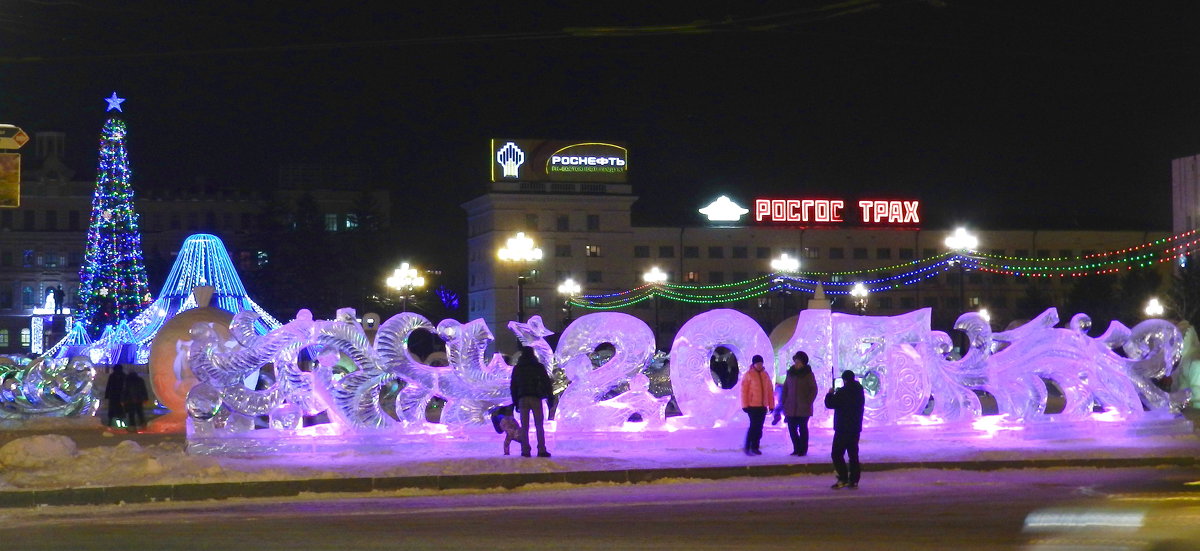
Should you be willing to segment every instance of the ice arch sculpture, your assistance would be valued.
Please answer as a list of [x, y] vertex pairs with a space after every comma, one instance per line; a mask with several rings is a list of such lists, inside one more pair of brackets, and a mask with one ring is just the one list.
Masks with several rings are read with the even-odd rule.
[[[715, 347], [727, 346], [740, 358], [743, 371], [754, 354], [770, 359], [777, 382], [797, 349], [808, 352], [822, 394], [841, 370], [855, 371], [867, 389], [867, 424], [875, 426], [972, 422], [985, 414], [980, 396], [994, 397], [996, 412], [1015, 423], [1084, 419], [1099, 414], [1120, 419], [1177, 409], [1189, 399], [1187, 389], [1169, 394], [1154, 383], [1170, 374], [1183, 353], [1183, 336], [1175, 326], [1163, 320], [1145, 320], [1131, 329], [1115, 321], [1100, 337], [1089, 337], [1090, 319], [1079, 313], [1060, 328], [1057, 310], [1049, 309], [1030, 322], [1008, 331], [995, 332], [975, 313], [962, 314], [954, 326], [966, 335], [968, 343], [961, 357], [953, 355], [950, 334], [931, 330], [929, 308], [895, 316], [861, 316], [818, 310], [801, 311], [792, 337], [777, 351], [756, 321], [735, 310], [717, 309], [693, 317], [678, 331], [669, 357], [670, 385], [682, 415], [667, 419], [663, 410], [670, 397], [650, 394], [643, 371], [656, 360], [652, 332], [640, 319], [621, 313], [603, 312], [584, 315], [568, 326], [554, 348], [545, 339], [554, 334], [539, 317], [507, 325], [550, 369], [561, 368], [570, 382], [559, 398], [557, 431], [643, 430], [720, 427], [743, 421], [737, 391], [719, 389], [708, 367]], [[511, 367], [502, 355], [486, 353], [494, 337], [484, 322], [444, 320], [435, 327], [419, 313], [400, 313], [370, 332], [357, 322], [353, 310], [341, 310], [335, 320], [315, 320], [304, 310], [292, 321], [262, 336], [255, 331], [257, 313], [238, 313], [225, 337], [210, 323], [193, 326], [188, 361], [199, 382], [190, 390], [186, 403], [193, 435], [221, 437], [268, 427], [283, 435], [336, 434], [376, 432], [419, 433], [487, 425], [487, 410], [510, 401], [508, 386]], [[448, 365], [426, 365], [406, 348], [409, 336], [418, 329], [432, 332], [446, 343]], [[447, 402], [439, 425], [425, 421], [425, 407], [435, 396]], [[1048, 415], [1045, 405], [1051, 388], [1062, 391], [1063, 412]], [[612, 343], [615, 354], [600, 366], [592, 365], [596, 347]], [[303, 426], [305, 418], [327, 418], [324, 424]], [[635, 413], [644, 420], [633, 429], [628, 421]], [[818, 405], [815, 417], [823, 420], [829, 414]], [[6, 382], [4, 398], [11, 403], [13, 391]]]

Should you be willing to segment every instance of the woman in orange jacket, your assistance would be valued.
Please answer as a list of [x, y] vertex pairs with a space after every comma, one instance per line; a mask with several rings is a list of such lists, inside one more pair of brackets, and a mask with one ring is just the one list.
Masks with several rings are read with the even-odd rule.
[[767, 412], [775, 408], [775, 399], [774, 386], [770, 376], [765, 371], [762, 355], [754, 355], [751, 365], [741, 382], [741, 402], [742, 408], [747, 414], [750, 419], [743, 452], [747, 455], [761, 455], [759, 448]]

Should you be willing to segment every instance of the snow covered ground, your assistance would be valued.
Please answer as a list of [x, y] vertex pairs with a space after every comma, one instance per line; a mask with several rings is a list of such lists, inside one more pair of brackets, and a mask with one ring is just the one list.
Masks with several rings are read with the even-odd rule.
[[[547, 442], [553, 458], [522, 458], [515, 442], [510, 456], [502, 456], [502, 437], [489, 429], [466, 433], [364, 438], [337, 444], [294, 441], [278, 443], [292, 453], [219, 454], [189, 453], [184, 435], [132, 434], [106, 431], [95, 418], [32, 421], [0, 428], [0, 490], [65, 488], [70, 487], [277, 480], [320, 478], [547, 472], [770, 465], [800, 463], [829, 464], [830, 431], [814, 427], [808, 457], [790, 457], [791, 448], [783, 428], [768, 425], [762, 447], [764, 455], [750, 458], [741, 453], [744, 427], [667, 432], [586, 434], [550, 433]], [[1081, 459], [1163, 457], [1200, 457], [1200, 441], [1188, 420], [1176, 419], [1133, 424], [1093, 422], [1069, 425], [1049, 424], [1021, 429], [992, 425], [952, 428], [937, 426], [868, 429], [862, 437], [862, 461], [868, 464], [933, 462], [1021, 461], [1035, 459]]]

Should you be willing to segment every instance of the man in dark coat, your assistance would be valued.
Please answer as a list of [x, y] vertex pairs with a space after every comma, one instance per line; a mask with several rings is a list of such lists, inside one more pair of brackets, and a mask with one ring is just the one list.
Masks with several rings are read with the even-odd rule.
[[551, 457], [546, 447], [543, 424], [544, 416], [542, 401], [551, 397], [552, 391], [551, 381], [544, 365], [539, 362], [532, 347], [522, 345], [517, 362], [513, 369], [510, 385], [511, 397], [521, 412], [522, 446], [522, 456], [531, 457], [531, 447], [529, 443], [529, 424], [531, 412], [535, 424], [538, 448], [538, 457]]
[[149, 398], [145, 382], [136, 371], [132, 370], [125, 376], [123, 392], [123, 407], [127, 416], [127, 427], [130, 432], [134, 432], [138, 429], [146, 427], [143, 405]]
[[107, 380], [104, 392], [104, 397], [108, 402], [108, 423], [111, 427], [120, 420], [124, 420], [123, 400], [125, 375], [121, 363], [113, 366], [112, 371]]
[[[856, 381], [853, 371], [847, 370], [842, 373], [842, 386], [838, 390], [831, 389], [825, 396], [824, 403], [827, 408], [834, 410], [834, 432], [831, 457], [838, 477], [832, 489], [856, 488], [860, 479], [859, 442], [863, 419], [865, 402], [864, 388]], [[849, 462], [848, 469], [846, 460], [844, 456], [848, 456]]]

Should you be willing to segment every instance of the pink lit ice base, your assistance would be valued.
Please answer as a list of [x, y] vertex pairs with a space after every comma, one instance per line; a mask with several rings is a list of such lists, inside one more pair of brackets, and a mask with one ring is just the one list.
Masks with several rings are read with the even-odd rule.
[[[570, 382], [560, 395], [555, 433], [559, 439], [573, 432], [584, 438], [633, 438], [632, 433], [692, 434], [745, 425], [736, 390], [717, 387], [708, 360], [719, 345], [744, 359], [756, 354], [773, 359], [777, 381], [796, 350], [807, 351], [822, 393], [842, 370], [854, 371], [867, 389], [866, 426], [888, 428], [883, 433], [966, 432], [985, 439], [1008, 433], [1040, 434], [1143, 431], [1174, 434], [1174, 415], [1190, 396], [1190, 388], [1169, 395], [1152, 381], [1170, 375], [1182, 352], [1182, 337], [1177, 327], [1163, 320], [1147, 320], [1130, 329], [1115, 321], [1101, 337], [1089, 337], [1090, 320], [1080, 313], [1061, 329], [1054, 308], [1014, 330], [994, 333], [978, 313], [963, 314], [955, 325], [969, 337], [970, 346], [961, 360], [951, 356], [951, 339], [945, 332], [931, 331], [928, 308], [893, 317], [858, 316], [811, 309], [800, 312], [791, 338], [775, 347], [757, 322], [738, 311], [719, 309], [697, 315], [681, 327], [668, 358], [671, 388], [682, 416], [666, 417], [667, 397], [650, 394], [643, 373], [655, 360], [652, 332], [640, 319], [614, 311], [583, 315], [564, 330], [555, 351], [544, 339], [552, 333], [538, 317], [508, 327], [551, 368], [561, 368]], [[282, 451], [310, 440], [356, 446], [379, 442], [391, 446], [422, 438], [460, 438], [491, 430], [488, 409], [509, 402], [508, 383], [512, 368], [503, 357], [484, 353], [494, 337], [481, 319], [465, 323], [445, 319], [435, 327], [418, 313], [402, 313], [381, 324], [371, 338], [347, 308], [333, 320], [315, 320], [304, 310], [294, 320], [261, 336], [253, 330], [258, 316], [251, 311], [235, 315], [227, 337], [210, 323], [194, 325], [187, 365], [198, 381], [187, 393], [189, 441], [201, 452], [220, 453], [223, 445], [240, 450]], [[448, 366], [427, 365], [407, 350], [407, 338], [416, 330], [433, 332], [446, 342]], [[433, 398], [445, 400], [440, 424], [426, 422], [425, 413]], [[609, 342], [616, 352], [598, 366], [594, 362], [596, 348]], [[828, 426], [830, 414], [818, 405], [812, 425]], [[304, 428], [302, 418], [319, 415], [329, 422]], [[635, 413], [645, 421], [633, 425], [627, 421]]]

